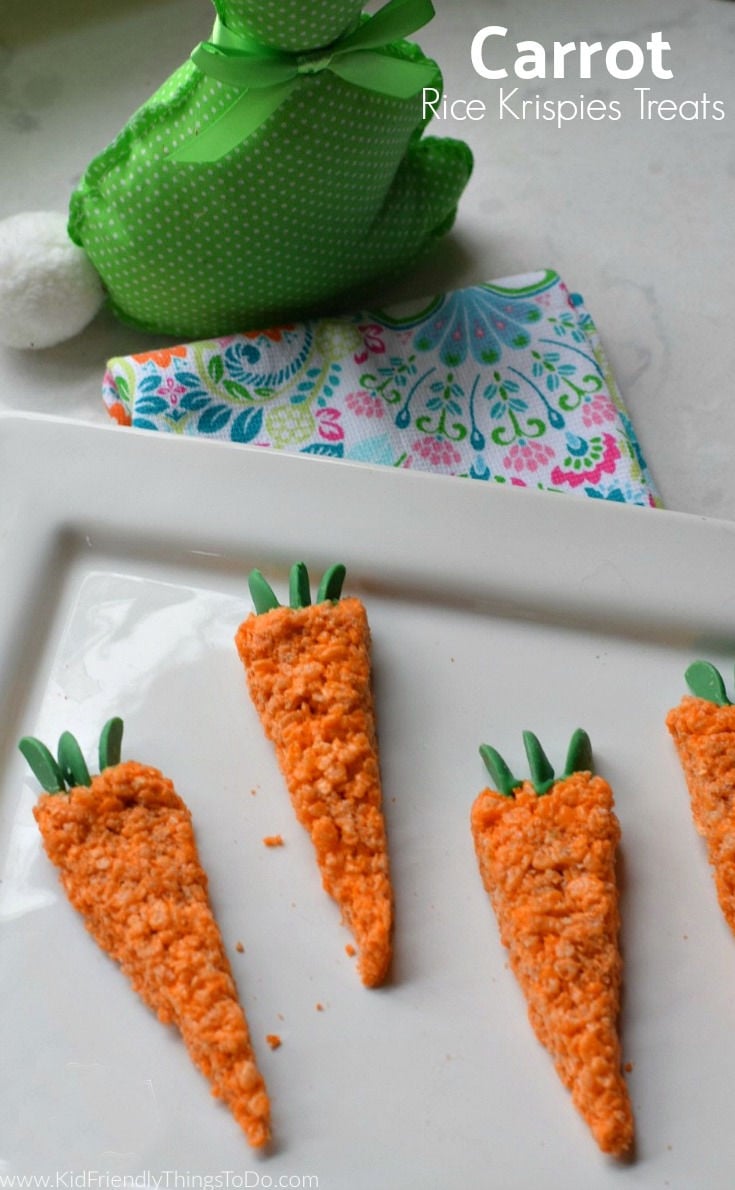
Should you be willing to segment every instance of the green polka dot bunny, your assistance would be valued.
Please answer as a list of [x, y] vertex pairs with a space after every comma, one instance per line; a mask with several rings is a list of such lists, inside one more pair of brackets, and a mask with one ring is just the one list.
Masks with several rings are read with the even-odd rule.
[[[472, 168], [471, 150], [460, 141], [424, 137], [423, 90], [443, 87], [439, 67], [406, 39], [433, 17], [432, 0], [390, 0], [371, 15], [361, 14], [360, 0], [215, 0], [216, 20], [212, 34], [132, 117], [114, 141], [89, 165], [71, 199], [68, 238], [51, 215], [14, 216], [0, 225], [0, 340], [15, 346], [46, 346], [82, 329], [105, 295], [119, 318], [139, 329], [185, 339], [222, 335], [349, 307], [361, 288], [398, 273], [449, 229]], [[53, 247], [57, 267], [48, 284], [34, 287], [44, 309], [34, 309], [27, 273], [42, 268]], [[26, 230], [34, 240], [33, 252], [24, 247]], [[59, 252], [69, 258], [65, 272], [58, 264]], [[22, 281], [8, 299], [16, 273]]]

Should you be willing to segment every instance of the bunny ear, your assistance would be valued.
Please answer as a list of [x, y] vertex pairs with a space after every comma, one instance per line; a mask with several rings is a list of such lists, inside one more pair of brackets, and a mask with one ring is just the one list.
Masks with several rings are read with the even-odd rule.
[[330, 44], [342, 35], [356, 23], [363, 6], [363, 0], [320, 0], [319, 4], [307, 3], [302, 0], [280, 0], [276, 3], [268, 3], [263, 0], [215, 0], [219, 17], [228, 28], [237, 33], [248, 33], [266, 45], [291, 52], [306, 51]]
[[67, 232], [67, 217], [57, 212], [31, 212], [12, 216], [0, 222], [0, 276], [4, 279], [0, 291], [0, 343], [13, 348], [34, 349], [50, 347], [74, 336], [88, 324], [104, 302], [104, 291], [99, 276], [83, 250], [72, 242]]

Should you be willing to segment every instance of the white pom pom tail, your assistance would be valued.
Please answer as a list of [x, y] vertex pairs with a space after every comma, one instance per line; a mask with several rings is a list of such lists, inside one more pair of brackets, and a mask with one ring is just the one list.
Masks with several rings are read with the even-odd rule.
[[0, 343], [13, 348], [45, 348], [71, 338], [89, 323], [104, 302], [104, 292], [99, 276], [82, 249], [72, 243], [67, 233], [65, 216], [57, 212], [30, 212], [12, 216], [0, 222]]

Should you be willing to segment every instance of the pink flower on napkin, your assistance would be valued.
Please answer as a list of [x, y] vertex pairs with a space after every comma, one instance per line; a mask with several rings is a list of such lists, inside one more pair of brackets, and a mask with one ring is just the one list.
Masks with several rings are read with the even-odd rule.
[[157, 395], [162, 396], [168, 399], [170, 405], [175, 406], [178, 402], [179, 397], [183, 395], [187, 390], [185, 386], [177, 382], [175, 378], [171, 376], [167, 376], [163, 378], [161, 385], [155, 391]]
[[[420, 460], [431, 468], [436, 470], [452, 472], [458, 468], [462, 461], [462, 455], [447, 441], [436, 436], [427, 435], [426, 437], [416, 439], [410, 448]], [[404, 464], [409, 469], [413, 464], [413, 459], [409, 453]]]
[[512, 445], [503, 460], [503, 466], [517, 473], [527, 471], [532, 473], [544, 468], [555, 456], [553, 448], [547, 445], [536, 442], [525, 442]]
[[617, 417], [617, 411], [611, 399], [604, 392], [585, 398], [581, 408], [581, 417], [585, 427], [599, 426], [605, 423], [614, 423]]
[[568, 436], [572, 441], [569, 454], [565, 457], [561, 466], [556, 466], [551, 473], [551, 482], [555, 485], [567, 484], [574, 488], [582, 484], [591, 485], [598, 484], [604, 474], [614, 475], [620, 451], [613, 435], [607, 433], [600, 436], [592, 437], [587, 441]]
[[380, 397], [365, 390], [360, 390], [353, 392], [347, 393], [344, 399], [348, 409], [357, 416], [381, 419], [384, 415], [384, 408]]

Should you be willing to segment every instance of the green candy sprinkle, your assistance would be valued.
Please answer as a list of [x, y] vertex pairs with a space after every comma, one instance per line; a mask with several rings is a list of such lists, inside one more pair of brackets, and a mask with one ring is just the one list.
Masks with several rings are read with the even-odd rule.
[[341, 563], [335, 563], [324, 573], [318, 589], [316, 602], [332, 601], [337, 602], [340, 598], [347, 568]]
[[[299, 610], [311, 606], [311, 596], [309, 576], [306, 564], [302, 562], [295, 562], [291, 568], [289, 574], [289, 605], [292, 610]], [[262, 614], [281, 606], [272, 588], [260, 570], [255, 569], [249, 574], [248, 583], [256, 614]], [[326, 570], [319, 585], [315, 602], [339, 602], [347, 570], [343, 564], [337, 562]]]
[[566, 778], [576, 772], [593, 771], [593, 762], [591, 742], [588, 733], [582, 729], [578, 729], [572, 734], [567, 754], [564, 772], [563, 776]]
[[711, 663], [701, 660], [692, 663], [685, 672], [685, 680], [691, 692], [695, 696], [720, 706], [732, 705], [726, 694], [724, 682], [718, 670]]
[[91, 777], [80, 747], [76, 739], [70, 732], [66, 731], [60, 736], [58, 748], [58, 761], [65, 783], [71, 787], [78, 786], [89, 786], [91, 782]]
[[123, 732], [123, 720], [118, 717], [113, 717], [105, 724], [100, 735], [99, 748], [99, 767], [101, 772], [120, 763]]
[[501, 755], [490, 745], [482, 744], [479, 750], [484, 763], [497, 791], [504, 797], [512, 797], [515, 788], [522, 784], [522, 779], [515, 778]]
[[[78, 742], [70, 732], [64, 731], [60, 737], [58, 747], [58, 760], [54, 757], [46, 745], [36, 737], [24, 737], [19, 742], [18, 747], [41, 786], [48, 793], [66, 793], [73, 787], [91, 785], [91, 776]], [[121, 717], [112, 717], [104, 726], [100, 735], [99, 746], [100, 771], [120, 763], [123, 723]]]
[[[573, 734], [568, 748], [564, 773], [557, 778], [549, 760], [537, 736], [529, 731], [523, 731], [523, 741], [530, 770], [530, 781], [538, 797], [548, 793], [557, 781], [566, 779], [575, 773], [593, 771], [591, 742], [587, 732], [578, 728]], [[514, 777], [507, 764], [496, 750], [484, 743], [479, 750], [497, 792], [505, 797], [513, 797], [515, 789], [524, 784], [523, 779]]]
[[550, 787], [554, 780], [554, 771], [536, 735], [529, 731], [523, 731], [523, 741], [529, 765], [531, 782], [538, 791], [543, 787]]
[[261, 614], [279, 607], [279, 602], [272, 588], [259, 569], [255, 569], [249, 574], [248, 583], [256, 613]]
[[311, 596], [308, 571], [305, 562], [297, 562], [292, 566], [289, 577], [289, 595], [290, 607], [295, 610], [307, 607], [311, 604]]
[[39, 783], [47, 793], [60, 793], [66, 791], [65, 781], [60, 767], [50, 751], [43, 742], [34, 737], [23, 737], [19, 742], [18, 747]]

